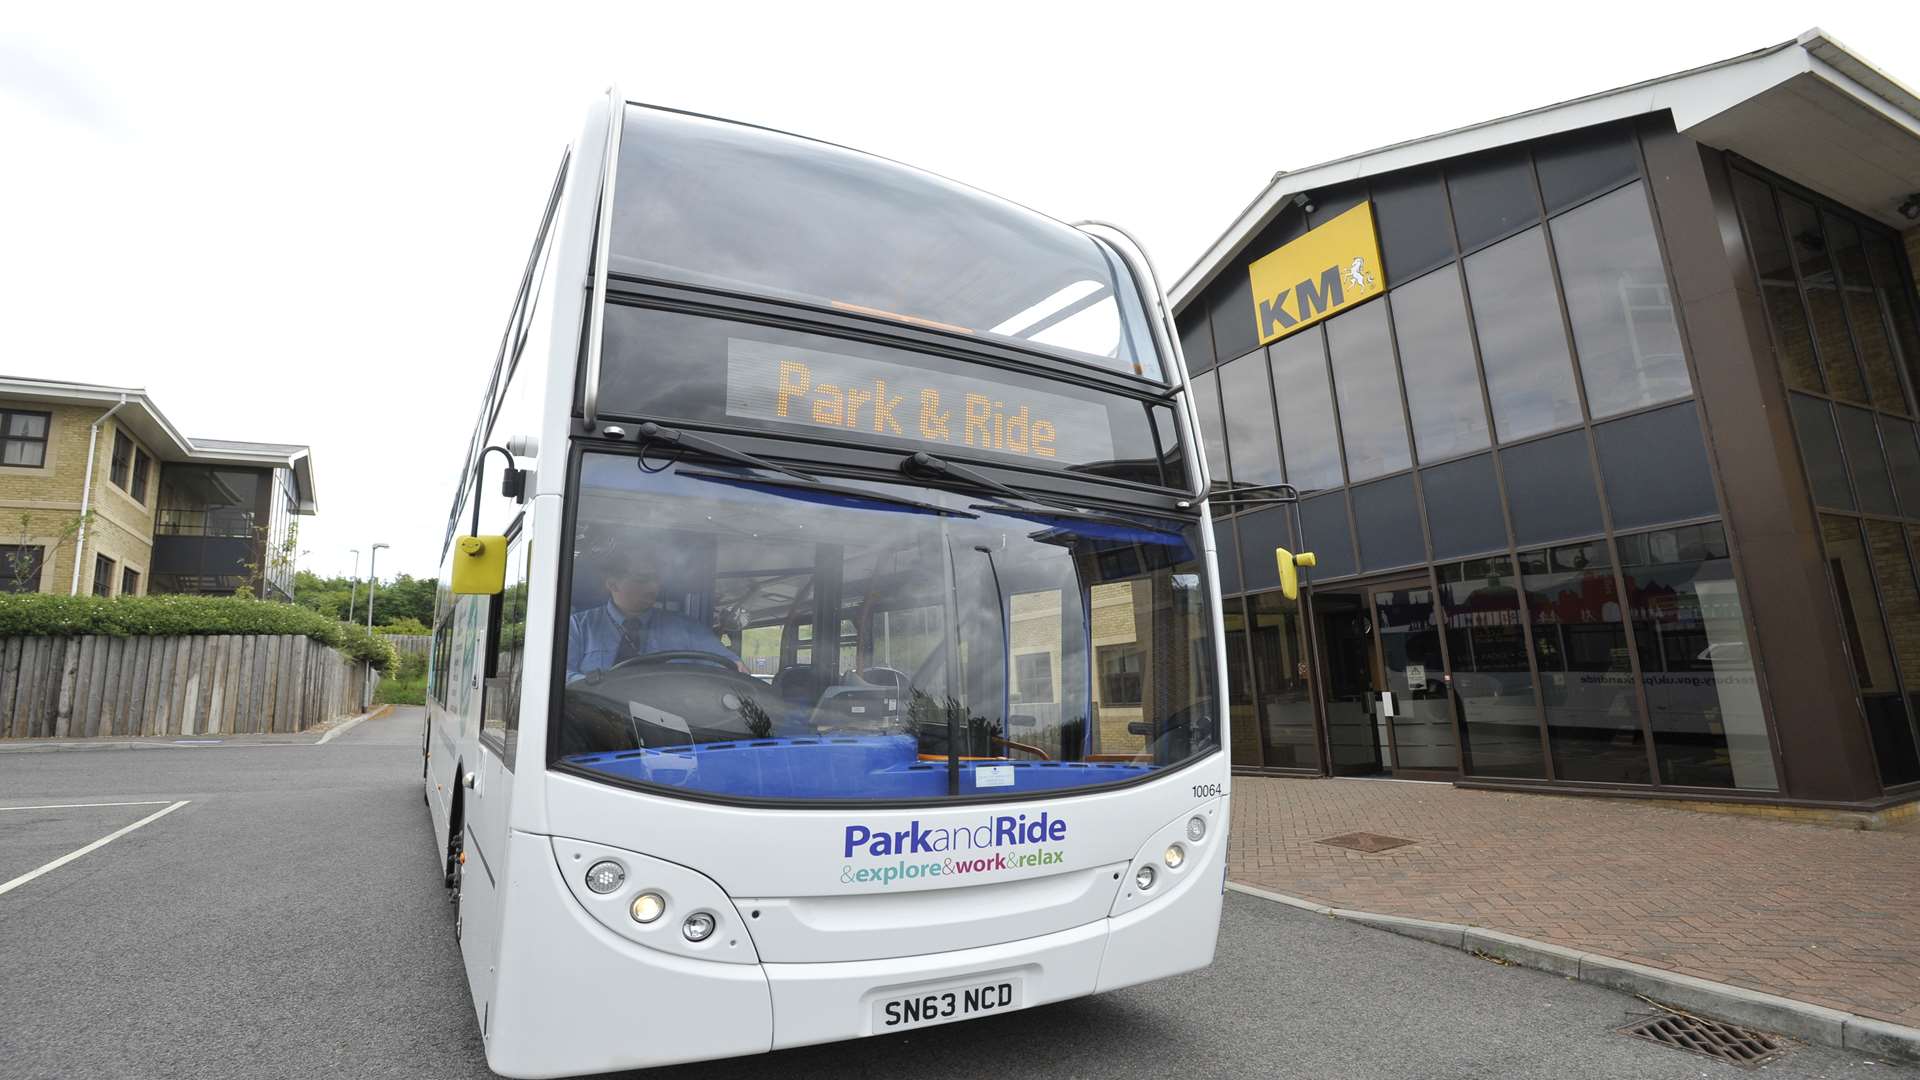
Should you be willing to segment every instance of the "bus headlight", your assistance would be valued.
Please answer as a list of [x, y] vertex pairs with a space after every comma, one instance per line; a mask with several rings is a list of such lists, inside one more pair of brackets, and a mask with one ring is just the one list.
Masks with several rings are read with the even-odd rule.
[[625, 871], [622, 865], [612, 860], [601, 860], [593, 864], [586, 873], [585, 884], [595, 894], [606, 895], [619, 889], [625, 880]]
[[701, 942], [711, 936], [716, 927], [716, 920], [711, 914], [704, 912], [696, 912], [688, 917], [683, 925], [683, 935], [691, 942]]
[[1204, 838], [1207, 828], [1205, 820], [1199, 816], [1193, 816], [1186, 825], [1186, 833], [1189, 841], [1197, 843]]
[[636, 897], [630, 905], [630, 914], [635, 921], [642, 924], [652, 924], [663, 915], [666, 908], [666, 903], [663, 897], [654, 892], [645, 892]]
[[1156, 876], [1154, 868], [1150, 865], [1142, 865], [1136, 873], [1136, 886], [1142, 891], [1147, 891], [1153, 886]]
[[1177, 843], [1169, 846], [1164, 853], [1164, 862], [1169, 869], [1177, 869], [1183, 864], [1185, 856], [1184, 848]]

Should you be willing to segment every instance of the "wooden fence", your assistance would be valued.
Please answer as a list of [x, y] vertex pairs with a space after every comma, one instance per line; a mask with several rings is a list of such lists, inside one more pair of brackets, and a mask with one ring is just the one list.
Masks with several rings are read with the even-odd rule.
[[358, 712], [375, 674], [368, 666], [301, 635], [221, 635], [164, 637], [0, 637], [0, 738], [76, 738], [110, 736], [239, 734], [300, 731], [326, 720]]
[[432, 635], [381, 635], [398, 653], [405, 654], [429, 655], [431, 651]]

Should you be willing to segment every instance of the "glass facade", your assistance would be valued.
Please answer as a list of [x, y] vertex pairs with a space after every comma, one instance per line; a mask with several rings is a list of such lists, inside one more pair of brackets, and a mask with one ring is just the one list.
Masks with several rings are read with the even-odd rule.
[[[1572, 785], [1787, 795], [1748, 606], [1738, 584], [1706, 409], [1700, 401], [1653, 191], [1636, 125], [1625, 122], [1367, 179], [1387, 286], [1381, 302], [1366, 301], [1261, 348], [1243, 347], [1218, 378], [1223, 434], [1207, 448], [1228, 455], [1236, 482], [1279, 474], [1303, 492], [1297, 507], [1218, 508], [1229, 612], [1243, 656], [1233, 660], [1234, 715], [1257, 731], [1233, 738], [1236, 766], [1332, 773], [1406, 772]], [[1777, 364], [1813, 508], [1846, 656], [1883, 788], [1920, 779], [1920, 435], [1910, 389], [1920, 369], [1920, 315], [1900, 238], [1848, 209], [1734, 162], [1725, 198], [1751, 255], [1764, 348]], [[1224, 276], [1181, 318], [1183, 337], [1245, 340], [1244, 279]], [[1270, 552], [1276, 545], [1317, 554], [1300, 602], [1281, 598]], [[1324, 216], [1287, 207], [1244, 250], [1254, 259], [1299, 236]], [[1355, 204], [1348, 185], [1313, 202]], [[1269, 393], [1275, 432], [1262, 431]], [[1856, 716], [1841, 703], [1832, 723]]]
[[[1773, 790], [1779, 783], [1673, 293], [1634, 128], [1615, 125], [1369, 180], [1388, 288], [1383, 302], [1361, 304], [1261, 349], [1246, 348], [1197, 385], [1218, 476], [1259, 484], [1278, 473], [1306, 495], [1297, 506], [1221, 513], [1222, 576], [1248, 595], [1229, 600], [1233, 692], [1236, 720], [1257, 732], [1233, 738], [1236, 765], [1319, 771], [1411, 770], [1557, 782]], [[1820, 412], [1843, 490], [1857, 490], [1844, 463], [1850, 447], [1897, 418], [1905, 443], [1879, 457], [1873, 491], [1920, 493], [1920, 445], [1904, 415], [1835, 417], [1817, 363], [1793, 412], [1802, 426]], [[1182, 340], [1243, 340], [1236, 281], [1218, 282], [1182, 319]], [[1317, 554], [1305, 605], [1280, 597], [1270, 551], [1280, 545]], [[1864, 233], [1826, 276], [1877, 281], [1871, 237]], [[1798, 257], [1782, 235], [1772, 258], [1796, 290], [1774, 324], [1804, 316]], [[1304, 233], [1307, 223], [1290, 207], [1247, 248], [1254, 258]], [[1394, 696], [1389, 717], [1376, 700], [1383, 689]], [[1884, 353], [1901, 356], [1891, 328]]]
[[1920, 600], [1915, 587], [1920, 535], [1920, 447], [1916, 447], [1911, 379], [1920, 366], [1913, 281], [1896, 251], [1897, 237], [1839, 205], [1770, 176], [1736, 166], [1731, 172], [1732, 189], [1753, 275], [1766, 311], [1770, 346], [1788, 396], [1801, 463], [1819, 519], [1818, 538], [1831, 587], [1834, 611], [1883, 787], [1920, 782]]

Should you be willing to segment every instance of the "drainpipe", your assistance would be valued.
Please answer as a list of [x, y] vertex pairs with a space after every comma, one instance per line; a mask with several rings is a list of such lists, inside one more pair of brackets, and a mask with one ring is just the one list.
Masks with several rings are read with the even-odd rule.
[[128, 403], [123, 395], [118, 403], [94, 421], [91, 426], [79, 524], [76, 538], [75, 559], [70, 588], [70, 596], [78, 596], [86, 537], [86, 525], [90, 502], [91, 485], [101, 425]]

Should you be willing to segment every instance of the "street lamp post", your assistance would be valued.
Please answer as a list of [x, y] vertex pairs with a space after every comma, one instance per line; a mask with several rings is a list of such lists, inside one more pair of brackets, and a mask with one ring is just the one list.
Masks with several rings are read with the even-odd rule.
[[355, 608], [357, 604], [357, 582], [358, 562], [360, 554], [359, 549], [350, 549], [354, 557], [352, 576], [350, 580], [350, 599], [349, 610], [346, 616], [346, 621], [352, 621]]
[[[389, 547], [387, 543], [373, 543], [369, 553], [369, 590], [368, 607], [366, 615], [366, 627], [370, 633], [373, 627], [374, 600], [377, 583], [377, 577], [375, 570], [379, 550]], [[364, 685], [368, 688], [363, 696], [362, 711], [371, 707], [372, 687], [372, 677], [370, 671]]]
[[375, 591], [377, 587], [377, 576], [374, 569], [377, 562], [377, 552], [390, 546], [385, 543], [373, 543], [371, 547], [369, 558], [369, 604], [366, 615], [366, 626], [369, 631], [373, 629], [374, 603]]

